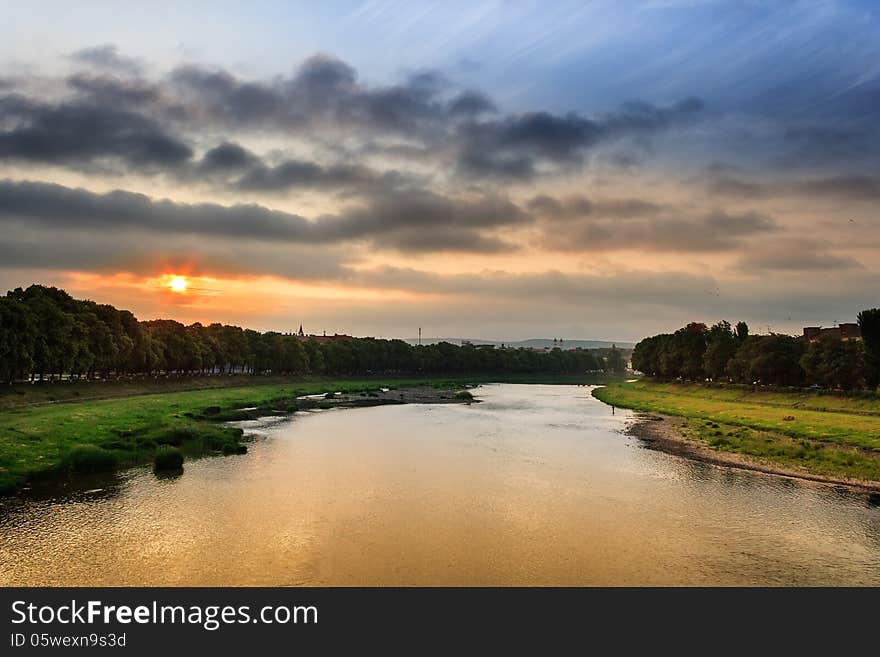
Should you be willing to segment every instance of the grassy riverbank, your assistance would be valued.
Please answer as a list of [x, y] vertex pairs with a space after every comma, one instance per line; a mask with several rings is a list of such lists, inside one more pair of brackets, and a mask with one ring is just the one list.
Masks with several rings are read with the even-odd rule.
[[616, 383], [594, 390], [593, 395], [600, 400], [615, 406], [679, 417], [681, 421], [677, 431], [682, 442], [690, 442], [715, 452], [736, 454], [761, 463], [771, 464], [791, 471], [841, 479], [880, 482], [880, 400], [806, 393], [755, 391], [736, 388], [709, 388], [697, 385], [659, 383], [641, 380], [633, 383]]
[[[539, 376], [434, 378], [377, 378], [341, 380], [310, 378], [283, 381], [256, 377], [218, 377], [120, 383], [62, 383], [8, 387], [1, 393], [5, 404], [0, 413], [0, 493], [8, 493], [29, 479], [69, 471], [86, 472], [151, 462], [158, 448], [169, 445], [179, 448], [186, 456], [240, 453], [240, 430], [222, 425], [223, 421], [276, 412], [286, 413], [297, 409], [296, 397], [333, 392], [369, 394], [382, 387], [399, 388], [426, 385], [449, 390], [459, 389], [466, 384], [498, 380], [527, 383], [589, 383], [616, 379], [599, 375], [589, 377]], [[252, 412], [237, 410], [253, 406]]]

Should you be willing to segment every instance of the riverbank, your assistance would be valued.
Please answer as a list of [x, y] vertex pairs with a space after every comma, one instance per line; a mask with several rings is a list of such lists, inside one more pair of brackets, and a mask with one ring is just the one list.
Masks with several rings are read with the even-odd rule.
[[624, 375], [618, 374], [592, 373], [584, 375], [554, 374], [520, 374], [494, 375], [466, 374], [451, 376], [378, 376], [334, 377], [310, 375], [291, 377], [233, 374], [235, 375], [173, 375], [115, 380], [80, 380], [48, 381], [0, 385], [0, 411], [28, 406], [122, 398], [142, 395], [229, 389], [242, 387], [292, 385], [313, 390], [315, 386], [325, 386], [322, 391], [329, 390], [336, 382], [349, 383], [355, 382], [380, 388], [390, 380], [402, 385], [415, 385], [426, 381], [442, 386], [445, 382], [567, 384], [601, 384], [624, 380]]
[[[29, 480], [66, 473], [83, 474], [152, 462], [158, 448], [165, 446], [177, 447], [186, 457], [239, 454], [246, 450], [241, 430], [224, 423], [305, 409], [338, 406], [361, 406], [396, 403], [449, 403], [469, 401], [462, 392], [469, 385], [507, 377], [466, 377], [452, 379], [448, 377], [335, 379], [301, 378], [281, 382], [261, 377], [229, 377], [239, 385], [223, 386], [222, 381], [189, 379], [139, 382], [115, 390], [112, 384], [68, 383], [43, 384], [54, 391], [54, 401], [47, 400], [44, 386], [18, 394], [7, 389], [4, 394], [19, 397], [17, 405], [0, 410], [0, 494], [8, 494]], [[143, 394], [155, 386], [210, 386], [202, 389]], [[603, 377], [579, 377], [578, 383], [600, 382]], [[551, 382], [552, 376], [538, 375], [528, 382]], [[553, 383], [572, 383], [571, 377], [558, 376]], [[111, 396], [97, 399], [82, 399], [101, 392]], [[242, 386], [242, 378], [250, 383]]]
[[83, 474], [152, 462], [157, 450], [164, 446], [175, 446], [187, 457], [240, 454], [246, 451], [241, 429], [225, 425], [228, 421], [283, 414], [305, 409], [420, 402], [454, 403], [469, 400], [455, 397], [464, 384], [445, 380], [386, 379], [382, 381], [321, 381], [257, 385], [157, 394], [135, 395], [123, 398], [30, 405], [0, 412], [0, 493], [10, 493], [29, 480], [55, 476], [62, 473]]
[[793, 477], [880, 490], [880, 401], [802, 393], [789, 393], [716, 389], [684, 384], [662, 384], [641, 380], [633, 383], [613, 384], [593, 390], [593, 396], [607, 404], [647, 412], [645, 416], [631, 426], [628, 433], [647, 441], [652, 447], [701, 461]]

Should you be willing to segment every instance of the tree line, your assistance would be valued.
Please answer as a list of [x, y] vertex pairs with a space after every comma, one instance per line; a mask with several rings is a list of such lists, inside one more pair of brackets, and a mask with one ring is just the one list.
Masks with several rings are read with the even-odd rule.
[[627, 365], [620, 350], [555, 349], [546, 353], [524, 349], [486, 349], [467, 344], [460, 346], [447, 343], [413, 346], [401, 340], [357, 338], [321, 342], [272, 331], [262, 332], [219, 323], [186, 325], [170, 319], [139, 321], [130, 311], [75, 298], [58, 288], [33, 285], [25, 289], [17, 288], [0, 299], [0, 381], [114, 378], [134, 376], [250, 374], [299, 375], [303, 374], [358, 375], [405, 373], [436, 375], [457, 374], [578, 374], [598, 370], [623, 371]]
[[659, 334], [641, 340], [634, 349], [632, 360], [633, 368], [649, 376], [664, 380], [715, 381], [795, 387], [816, 386], [824, 388], [849, 390], [877, 388], [880, 376], [880, 308], [859, 312], [858, 319], [862, 340], [842, 340], [832, 335], [824, 335], [811, 343], [804, 338], [781, 334], [751, 335], [745, 321], [732, 326], [728, 321], [721, 321], [711, 326], [694, 322], [670, 334]]

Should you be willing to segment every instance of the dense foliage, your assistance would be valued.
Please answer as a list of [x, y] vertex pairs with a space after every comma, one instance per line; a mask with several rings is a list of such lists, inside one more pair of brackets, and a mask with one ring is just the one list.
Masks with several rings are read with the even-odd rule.
[[355, 375], [401, 373], [437, 374], [478, 373], [578, 374], [596, 370], [624, 371], [626, 362], [618, 349], [605, 350], [608, 364], [601, 350], [554, 350], [544, 353], [525, 349], [487, 349], [467, 344], [459, 346], [444, 342], [416, 347], [403, 341], [368, 338], [340, 339], [326, 342], [299, 339], [294, 335], [256, 331], [228, 325], [196, 323], [188, 326], [173, 320], [138, 321], [131, 312], [91, 301], [74, 299], [61, 289], [33, 285], [23, 290], [19, 288], [0, 298], [0, 380], [7, 382], [32, 378], [106, 378], [138, 375], [251, 373]]
[[861, 312], [858, 319], [864, 340], [844, 340], [828, 335], [810, 343], [803, 338], [779, 334], [750, 335], [746, 324], [740, 321], [734, 330], [726, 320], [709, 327], [701, 323], [691, 323], [671, 334], [661, 334], [645, 338], [636, 345], [632, 360], [633, 368], [649, 376], [664, 380], [716, 381], [796, 387], [808, 385], [847, 390], [877, 387], [880, 364], [880, 308]]

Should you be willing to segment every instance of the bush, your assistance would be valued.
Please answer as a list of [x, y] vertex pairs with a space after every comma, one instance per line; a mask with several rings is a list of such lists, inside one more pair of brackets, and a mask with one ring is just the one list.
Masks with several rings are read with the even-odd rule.
[[106, 471], [111, 470], [117, 465], [117, 457], [111, 452], [94, 445], [77, 445], [67, 455], [63, 461], [64, 467], [72, 471], [85, 473]]
[[229, 455], [238, 455], [247, 453], [247, 446], [242, 444], [226, 444], [223, 448], [223, 454], [228, 456]]
[[469, 401], [473, 400], [473, 395], [469, 391], [463, 390], [455, 393], [454, 398], [460, 400], [465, 400]]
[[185, 427], [181, 427], [168, 430], [156, 438], [156, 442], [162, 445], [180, 446], [183, 442], [199, 438], [199, 434], [192, 429]]
[[183, 455], [180, 450], [175, 447], [163, 446], [156, 451], [154, 459], [154, 471], [174, 471], [182, 469], [184, 460]]

